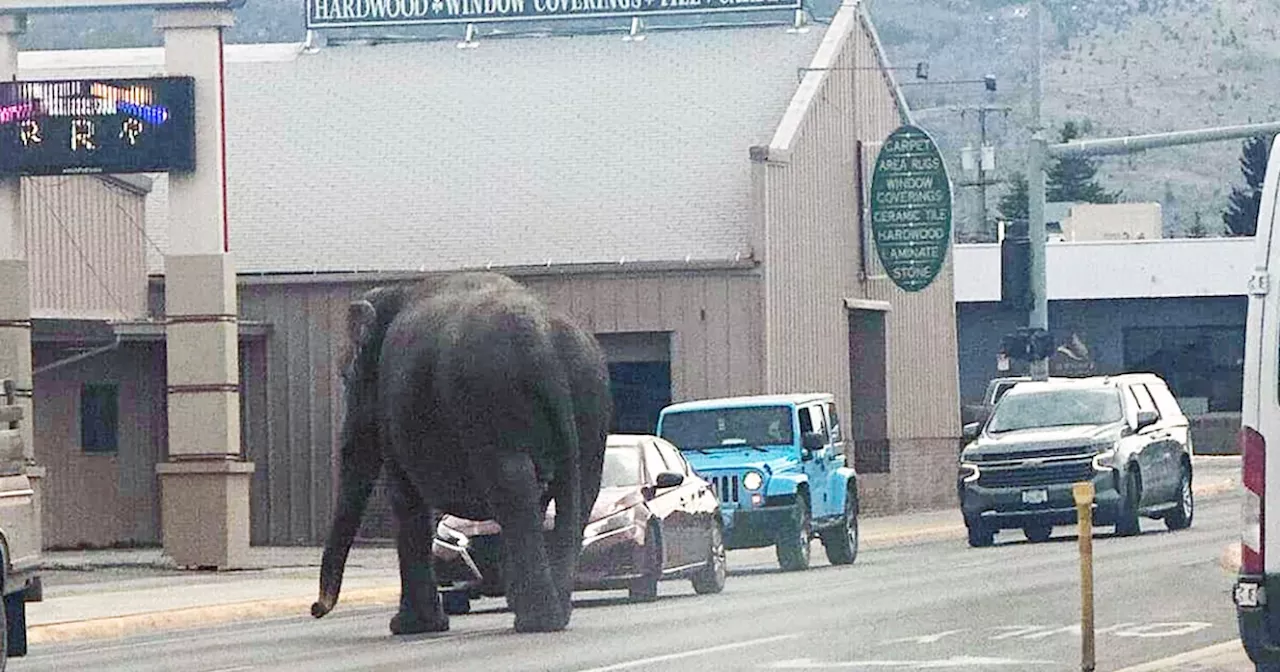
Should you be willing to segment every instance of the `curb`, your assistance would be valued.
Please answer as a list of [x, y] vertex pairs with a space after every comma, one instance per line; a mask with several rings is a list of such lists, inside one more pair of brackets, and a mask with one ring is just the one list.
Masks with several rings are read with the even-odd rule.
[[[246, 620], [262, 619], [293, 615], [310, 617], [310, 607], [315, 598], [284, 598], [150, 612], [122, 616], [34, 625], [28, 627], [28, 642], [32, 644], [57, 643], [79, 640], [117, 638], [139, 633], [194, 628]], [[372, 605], [395, 604], [399, 601], [399, 584], [389, 586], [346, 591], [342, 593], [340, 605]]]
[[1240, 640], [1236, 639], [1159, 660], [1124, 668], [1115, 672], [1226, 672], [1227, 670], [1252, 671], [1254, 666], [1247, 656]]

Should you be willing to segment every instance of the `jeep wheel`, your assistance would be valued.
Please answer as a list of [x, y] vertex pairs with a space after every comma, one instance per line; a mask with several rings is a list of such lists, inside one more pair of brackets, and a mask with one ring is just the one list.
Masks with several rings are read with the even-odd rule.
[[971, 524], [967, 526], [968, 534], [968, 542], [971, 547], [988, 547], [993, 545], [994, 541], [995, 531], [979, 521]]
[[714, 594], [722, 591], [726, 582], [727, 568], [726, 551], [720, 524], [715, 523], [711, 531], [711, 540], [707, 564], [692, 577], [692, 586], [697, 594]]
[[652, 524], [646, 529], [646, 543], [644, 547], [643, 575], [632, 581], [629, 587], [629, 600], [637, 602], [645, 602], [657, 600], [658, 583], [662, 575], [663, 565], [663, 555], [661, 541], [657, 526]]
[[851, 564], [855, 561], [859, 546], [859, 533], [856, 506], [856, 493], [852, 490], [846, 494], [843, 519], [840, 524], [824, 530], [820, 535], [828, 561], [833, 565], [840, 565]]
[[811, 528], [811, 517], [808, 498], [804, 493], [798, 493], [795, 500], [795, 510], [793, 519], [796, 523], [795, 528], [785, 537], [777, 542], [776, 549], [777, 560], [784, 571], [792, 571], [803, 570], [809, 567], [811, 558], [810, 545], [812, 535]]
[[1047, 541], [1051, 538], [1053, 530], [1053, 526], [1046, 524], [1029, 525], [1023, 528], [1024, 533], [1028, 540], [1033, 543], [1041, 543]]
[[1120, 505], [1117, 521], [1115, 525], [1115, 536], [1132, 536], [1140, 534], [1139, 504], [1141, 500], [1140, 487], [1141, 482], [1136, 471], [1136, 467], [1130, 467], [1125, 483], [1122, 501]]
[[1194, 514], [1194, 500], [1191, 471], [1189, 465], [1184, 465], [1181, 469], [1181, 474], [1178, 506], [1165, 515], [1164, 520], [1166, 526], [1170, 531], [1185, 529], [1191, 526]]

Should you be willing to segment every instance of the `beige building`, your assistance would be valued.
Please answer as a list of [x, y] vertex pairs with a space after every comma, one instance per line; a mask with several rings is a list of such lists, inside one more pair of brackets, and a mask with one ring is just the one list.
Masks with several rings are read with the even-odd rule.
[[[830, 23], [791, 31], [789, 24], [656, 31], [641, 43], [610, 34], [483, 38], [476, 49], [457, 49], [453, 41], [248, 45], [226, 47], [228, 207], [239, 294], [243, 443], [252, 463], [251, 523], [253, 544], [316, 544], [327, 531], [335, 489], [336, 439], [343, 412], [336, 363], [344, 344], [346, 303], [375, 284], [464, 268], [493, 268], [516, 276], [595, 331], [609, 355], [621, 431], [650, 431], [658, 409], [671, 401], [762, 392], [831, 391], [856, 443], [848, 460], [859, 472], [865, 511], [953, 505], [959, 403], [953, 275], [950, 256], [933, 285], [917, 293], [904, 293], [885, 278], [864, 220], [871, 170], [879, 143], [908, 117], [868, 19], [858, 4], [847, 4]], [[130, 254], [146, 254], [152, 276], [147, 315], [106, 316], [95, 324], [112, 346], [35, 376], [36, 456], [48, 467], [45, 521], [49, 546], [159, 540], [155, 466], [166, 446], [162, 249], [167, 248], [165, 178], [158, 175], [147, 201], [146, 240], [135, 240]], [[161, 50], [23, 53], [23, 78], [155, 74], [164, 62]], [[370, 537], [390, 534], [387, 507], [375, 504], [364, 529]], [[87, 412], [110, 412], [115, 421], [86, 434]]]

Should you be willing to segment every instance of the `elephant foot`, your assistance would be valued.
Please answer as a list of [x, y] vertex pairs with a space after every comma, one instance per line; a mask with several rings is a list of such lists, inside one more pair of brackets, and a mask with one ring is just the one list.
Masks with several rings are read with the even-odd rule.
[[517, 612], [515, 620], [515, 631], [523, 633], [550, 632], [564, 630], [568, 625], [570, 618], [570, 610], [564, 608], [557, 602], [551, 602], [530, 610], [522, 612]]
[[406, 611], [400, 611], [390, 620], [390, 629], [393, 635], [405, 635], [448, 631], [450, 626], [448, 615], [437, 609], [435, 619], [424, 619], [412, 612]]

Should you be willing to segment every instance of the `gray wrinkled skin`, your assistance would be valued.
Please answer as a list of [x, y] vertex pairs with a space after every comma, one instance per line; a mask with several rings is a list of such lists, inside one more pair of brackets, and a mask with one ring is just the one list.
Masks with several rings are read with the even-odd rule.
[[[379, 472], [385, 469], [396, 524], [401, 583], [400, 609], [390, 623], [393, 634], [447, 631], [430, 557], [436, 519], [442, 512], [473, 519], [496, 519], [503, 529], [508, 601], [515, 615], [515, 629], [522, 632], [562, 630], [570, 621], [572, 587], [586, 515], [598, 493], [606, 438], [613, 411], [606, 362], [596, 339], [564, 317], [554, 315], [535, 295], [509, 277], [491, 273], [464, 273], [418, 283], [373, 289], [351, 304], [348, 327], [351, 348], [344, 372], [346, 411], [341, 436], [340, 494], [322, 561], [319, 599], [312, 607], [313, 617], [324, 617], [337, 603], [346, 559]], [[549, 501], [556, 501], [556, 526], [551, 535], [543, 535], [542, 522]]]

